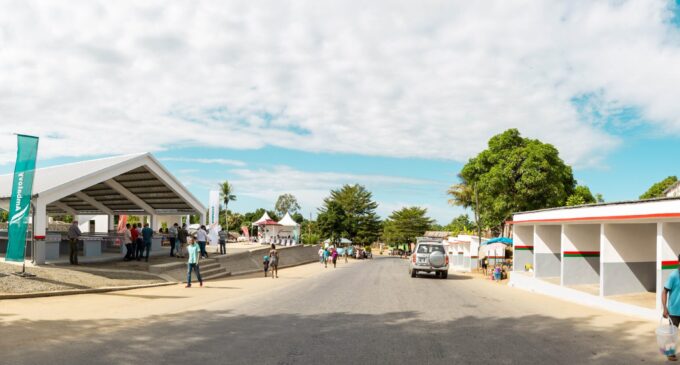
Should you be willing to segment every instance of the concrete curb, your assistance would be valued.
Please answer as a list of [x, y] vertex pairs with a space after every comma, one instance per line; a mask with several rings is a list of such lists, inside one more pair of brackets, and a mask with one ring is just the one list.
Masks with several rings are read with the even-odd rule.
[[93, 294], [117, 291], [123, 291], [127, 290], [147, 288], [164, 286], [177, 285], [177, 282], [167, 282], [163, 283], [144, 284], [115, 287], [108, 287], [84, 289], [73, 289], [49, 292], [20, 293], [14, 294], [4, 294], [0, 295], [0, 300], [34, 298], [60, 296], [84, 294]]

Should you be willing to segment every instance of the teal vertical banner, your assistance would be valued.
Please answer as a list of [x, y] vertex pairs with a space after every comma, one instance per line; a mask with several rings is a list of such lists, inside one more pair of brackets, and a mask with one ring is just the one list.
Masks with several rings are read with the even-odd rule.
[[8, 235], [9, 240], [7, 250], [6, 261], [23, 261], [25, 256], [25, 244], [30, 211], [30, 206], [37, 154], [39, 137], [22, 135], [18, 135], [18, 145], [17, 156], [14, 173], [12, 193], [10, 205]]

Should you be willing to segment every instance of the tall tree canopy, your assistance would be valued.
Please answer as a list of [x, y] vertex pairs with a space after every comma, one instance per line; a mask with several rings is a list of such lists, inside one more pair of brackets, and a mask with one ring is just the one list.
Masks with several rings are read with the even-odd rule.
[[662, 197], [664, 196], [663, 192], [669, 187], [678, 181], [677, 176], [668, 176], [668, 177], [654, 184], [643, 194], [638, 199], [646, 199]]
[[460, 173], [461, 184], [468, 188], [476, 186], [479, 197], [481, 221], [484, 226], [495, 227], [503, 224], [515, 212], [560, 206], [564, 205], [568, 197], [573, 194], [576, 183], [570, 166], [566, 165], [560, 157], [557, 149], [551, 145], [532, 139], [522, 137], [517, 129], [510, 129], [491, 138], [488, 143], [488, 148], [469, 160]]
[[449, 224], [444, 227], [444, 230], [451, 232], [452, 235], [457, 235], [463, 233], [472, 233], [475, 228], [475, 223], [471, 221], [470, 217], [466, 214], [462, 214], [452, 220]]
[[599, 201], [593, 195], [588, 187], [583, 185], [579, 185], [575, 187], [573, 194], [568, 197], [565, 205], [570, 206], [588, 204], [595, 203]]
[[[372, 198], [372, 193], [367, 190], [364, 186], [357, 184], [352, 185], [345, 185], [339, 189], [331, 190], [330, 196], [325, 199], [323, 207], [319, 209], [319, 216], [318, 220], [321, 228], [321, 223], [322, 217], [328, 210], [331, 203], [336, 203], [342, 210], [345, 215], [343, 230], [347, 238], [357, 243], [368, 244], [375, 242], [380, 235], [381, 227], [380, 221], [375, 211], [378, 205]], [[322, 232], [323, 236], [329, 234], [328, 232]]]
[[427, 209], [416, 207], [405, 207], [393, 212], [383, 226], [383, 240], [391, 244], [409, 243], [414, 242], [416, 238], [424, 235], [425, 231], [429, 229], [433, 222], [431, 218], [427, 217]]
[[287, 212], [293, 214], [298, 213], [301, 208], [295, 196], [291, 194], [281, 194], [278, 198], [275, 204], [275, 210], [280, 216], [284, 216]]
[[322, 212], [320, 212], [317, 218], [317, 224], [318, 228], [322, 233], [323, 238], [328, 238], [335, 243], [339, 243], [343, 236], [349, 236], [346, 230], [347, 226], [348, 218], [346, 213], [342, 206], [339, 202], [331, 200], [326, 203], [325, 204]]

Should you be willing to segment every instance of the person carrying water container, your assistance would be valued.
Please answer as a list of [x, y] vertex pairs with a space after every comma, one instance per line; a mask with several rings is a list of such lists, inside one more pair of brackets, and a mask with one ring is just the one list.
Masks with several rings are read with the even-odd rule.
[[[665, 318], [670, 318], [673, 325], [677, 327], [680, 323], [680, 268], [671, 273], [666, 282], [662, 294], [663, 316]], [[677, 357], [674, 353], [667, 356], [669, 361], [677, 361]], [[680, 260], [680, 254], [677, 259]]]

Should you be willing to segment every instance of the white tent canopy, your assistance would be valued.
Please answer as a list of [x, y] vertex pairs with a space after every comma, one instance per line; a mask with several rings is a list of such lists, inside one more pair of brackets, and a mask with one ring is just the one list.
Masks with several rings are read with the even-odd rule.
[[[44, 168], [36, 169], [33, 190], [33, 203], [35, 207], [35, 236], [45, 236], [47, 214], [97, 215], [108, 215], [111, 220], [114, 215], [129, 214], [148, 215], [153, 216], [199, 214], [204, 217], [207, 208], [197, 199], [149, 153], [144, 153], [91, 160]], [[0, 208], [6, 209], [11, 198], [13, 174], [0, 176]]]
[[[351, 242], [350, 240], [345, 238], [341, 238], [340, 241], [341, 244], [352, 244], [352, 240]], [[324, 241], [324, 244], [329, 244], [331, 243], [330, 239], [328, 239]]]
[[299, 226], [299, 224], [293, 220], [289, 213], [285, 213], [287, 214], [277, 223], [279, 224], [286, 227], [295, 227]]
[[252, 226], [256, 226], [265, 224], [268, 221], [272, 221], [272, 220], [266, 211], [265, 211], [261, 218], [256, 221], [252, 223]]

